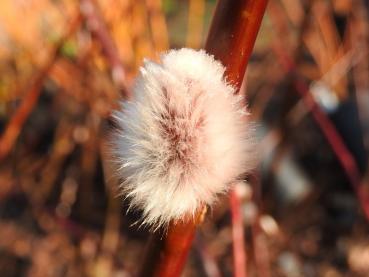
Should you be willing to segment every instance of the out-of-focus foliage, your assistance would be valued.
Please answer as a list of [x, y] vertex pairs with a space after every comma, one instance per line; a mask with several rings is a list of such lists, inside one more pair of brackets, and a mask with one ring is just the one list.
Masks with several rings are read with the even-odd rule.
[[[0, 0], [0, 157], [3, 145], [10, 145], [10, 151], [0, 162], [0, 276], [132, 276], [140, 267], [148, 232], [131, 225], [140, 217], [138, 211], [125, 213], [127, 206], [117, 195], [115, 175], [107, 162], [105, 141], [113, 127], [108, 117], [125, 91], [117, 80], [122, 80], [128, 92], [143, 58], [157, 59], [158, 53], [167, 49], [188, 46], [198, 49], [203, 45], [216, 1], [190, 0], [104, 0], [94, 1], [50, 0]], [[240, 186], [250, 275], [268, 272], [273, 276], [367, 276], [369, 271], [368, 220], [361, 211], [359, 201], [323, 132], [297, 92], [305, 85], [327, 118], [335, 127], [359, 168], [362, 188], [359, 194], [368, 190], [367, 159], [369, 120], [368, 7], [363, 0], [271, 0], [249, 65], [243, 92], [247, 94], [260, 145], [260, 185]], [[228, 203], [225, 196], [212, 211], [199, 231], [184, 276], [228, 276], [232, 273], [231, 228]], [[12, 128], [19, 129], [19, 134], [12, 137], [3, 135]], [[92, 8], [101, 20], [86, 18]], [[104, 29], [108, 37], [96, 35], [96, 27]], [[20, 109], [23, 102], [27, 108]]]

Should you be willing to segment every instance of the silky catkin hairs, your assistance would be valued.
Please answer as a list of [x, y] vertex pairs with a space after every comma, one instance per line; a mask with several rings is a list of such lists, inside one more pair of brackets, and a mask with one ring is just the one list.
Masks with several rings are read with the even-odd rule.
[[255, 161], [253, 138], [243, 98], [235, 94], [235, 89], [227, 83], [224, 77], [225, 68], [204, 50], [181, 49], [170, 51], [162, 55], [160, 64], [146, 60], [141, 68], [133, 89], [133, 100], [121, 103], [121, 110], [113, 112], [119, 128], [113, 136], [113, 153], [118, 175], [122, 181], [120, 186], [123, 192], [130, 200], [131, 206], [142, 210], [144, 217], [143, 222], [153, 227], [165, 226], [171, 221], [183, 220], [194, 215], [202, 205], [212, 205], [218, 194], [226, 192], [232, 182], [254, 167]]

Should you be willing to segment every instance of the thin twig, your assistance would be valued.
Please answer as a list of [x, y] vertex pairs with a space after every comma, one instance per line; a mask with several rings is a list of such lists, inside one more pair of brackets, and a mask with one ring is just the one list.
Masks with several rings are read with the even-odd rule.
[[[349, 181], [352, 186], [361, 206], [367, 220], [369, 220], [369, 195], [366, 184], [362, 183], [361, 176], [358, 166], [353, 156], [346, 146], [343, 140], [334, 125], [325, 113], [321, 109], [310, 92], [308, 85], [297, 75], [297, 67], [292, 57], [285, 51], [283, 46], [279, 43], [277, 43], [278, 39], [274, 39], [275, 43], [272, 49], [278, 58], [283, 68], [286, 73], [293, 73], [295, 77], [293, 83], [305, 106], [311, 114], [327, 140], [347, 176]], [[302, 25], [300, 36], [300, 40], [302, 43], [303, 32], [307, 26], [308, 16], [305, 15], [304, 23]], [[275, 17], [271, 17], [275, 22]], [[313, 5], [312, 1], [309, 5]], [[278, 27], [278, 23], [274, 25]], [[325, 79], [326, 75], [322, 77]]]
[[245, 249], [244, 229], [243, 224], [242, 212], [241, 207], [241, 202], [235, 190], [230, 191], [230, 205], [232, 217], [232, 229], [233, 245], [234, 267], [234, 275], [238, 277], [247, 277], [247, 272], [246, 270], [247, 266], [247, 257]]
[[101, 45], [107, 60], [111, 67], [112, 78], [115, 83], [121, 91], [123, 98], [129, 99], [131, 95], [129, 90], [126, 87], [126, 80], [125, 71], [119, 55], [119, 53], [115, 43], [106, 27], [106, 25], [98, 8], [94, 0], [80, 0], [80, 10], [86, 21], [88, 29], [89, 29], [93, 36], [97, 38]]
[[[296, 76], [294, 82], [294, 86], [304, 102], [306, 108], [310, 111], [312, 115], [332, 149], [345, 172], [358, 198], [367, 220], [369, 220], [369, 199], [367, 193], [364, 194], [364, 191], [362, 186], [360, 173], [356, 162], [351, 153], [347, 148], [334, 125], [327, 116], [320, 108], [311, 94], [309, 88], [305, 82]], [[275, 46], [273, 49], [283, 67], [286, 72], [296, 72], [296, 66], [288, 55], [288, 54], [284, 52], [282, 48]]]
[[34, 78], [19, 107], [11, 118], [0, 140], [0, 161], [4, 159], [8, 155], [15, 143], [20, 133], [23, 126], [29, 115], [32, 111], [37, 102], [40, 95], [42, 86], [44, 82], [47, 77], [49, 71], [56, 61], [58, 57], [59, 52], [62, 47], [67, 39], [75, 32], [78, 27], [80, 23], [80, 17], [78, 14], [71, 22], [66, 33], [62, 37], [55, 45], [49, 56], [50, 57], [43, 67], [39, 72]]

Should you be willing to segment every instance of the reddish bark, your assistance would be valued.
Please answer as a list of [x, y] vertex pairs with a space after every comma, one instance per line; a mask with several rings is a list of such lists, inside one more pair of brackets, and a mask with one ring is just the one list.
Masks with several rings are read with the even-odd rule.
[[[226, 78], [230, 82], [239, 90], [245, 73], [247, 64], [265, 11], [267, 0], [220, 0], [217, 5], [205, 48], [207, 52], [215, 56], [216, 59], [221, 61], [226, 68]], [[196, 227], [202, 220], [196, 222], [178, 223], [171, 224], [165, 237], [160, 241], [158, 237], [154, 240], [154, 246], [150, 251], [141, 276], [148, 276], [148, 274], [156, 276], [179, 276], [182, 271], [184, 265], [195, 233]], [[239, 266], [244, 267], [244, 256], [239, 256], [234, 260], [243, 263]], [[149, 265], [155, 267], [148, 272], [147, 268]], [[237, 276], [246, 276], [238, 274]], [[243, 233], [242, 230], [238, 233]]]
[[[218, 3], [206, 44], [206, 51], [214, 55], [216, 59], [221, 61], [226, 68], [226, 77], [239, 91], [245, 74], [246, 69], [265, 10], [267, 4], [267, 0], [239, 0], [235, 1], [229, 0], [218, 1]], [[243, 277], [247, 276], [247, 266], [244, 236], [244, 231], [243, 222], [241, 214], [241, 204], [235, 192], [231, 190], [230, 201], [230, 205], [232, 217], [233, 236], [234, 274], [237, 277]]]
[[214, 55], [216, 59], [221, 61], [226, 68], [226, 78], [238, 89], [240, 88], [255, 41], [265, 10], [267, 4], [267, 0], [222, 0], [218, 2], [211, 27], [208, 36], [205, 49], [209, 53]]

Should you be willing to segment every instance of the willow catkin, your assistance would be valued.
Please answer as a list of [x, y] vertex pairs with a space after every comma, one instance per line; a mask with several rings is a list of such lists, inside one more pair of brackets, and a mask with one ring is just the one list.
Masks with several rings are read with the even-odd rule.
[[130, 200], [131, 206], [141, 209], [144, 215], [143, 223], [154, 227], [165, 226], [171, 221], [184, 220], [194, 215], [202, 205], [212, 205], [217, 198], [218, 194], [226, 192], [231, 184], [254, 167], [254, 144], [243, 97], [235, 95], [235, 90], [224, 78], [225, 68], [202, 50], [182, 49], [170, 51], [162, 55], [160, 64], [146, 60], [141, 68], [133, 89], [133, 100], [120, 103], [122, 108], [113, 114], [119, 128], [113, 136], [113, 152], [118, 175], [122, 181], [120, 186], [124, 193]]

